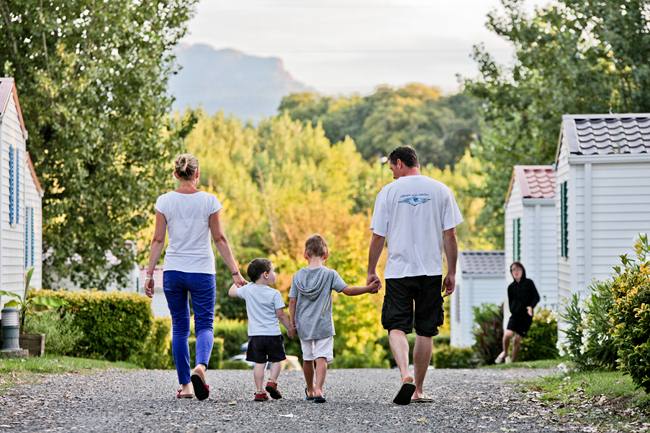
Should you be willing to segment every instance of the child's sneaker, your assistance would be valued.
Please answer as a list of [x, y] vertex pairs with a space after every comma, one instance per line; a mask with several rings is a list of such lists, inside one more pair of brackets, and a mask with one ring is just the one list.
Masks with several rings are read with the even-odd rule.
[[255, 393], [254, 401], [258, 401], [260, 402], [269, 400], [268, 399], [268, 395], [264, 391]]
[[268, 393], [270, 394], [271, 398], [276, 399], [281, 399], [282, 397], [281, 393], [278, 391], [276, 382], [268, 381], [265, 388]]
[[511, 357], [509, 356], [508, 355], [505, 359], [505, 363], [507, 364], [511, 364], [513, 362]]

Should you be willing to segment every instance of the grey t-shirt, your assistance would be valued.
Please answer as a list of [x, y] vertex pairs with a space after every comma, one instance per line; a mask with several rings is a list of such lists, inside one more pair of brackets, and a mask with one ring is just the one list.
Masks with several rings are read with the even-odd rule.
[[335, 335], [332, 314], [332, 289], [341, 292], [347, 285], [336, 271], [325, 267], [316, 268], [302, 268], [294, 275], [289, 295], [290, 298], [297, 298], [295, 321], [298, 335], [301, 340], [311, 340], [327, 338]]
[[285, 304], [279, 291], [268, 286], [253, 283], [250, 283], [238, 288], [236, 292], [237, 296], [245, 300], [248, 320], [248, 336], [276, 336], [281, 334], [276, 310], [284, 308]]

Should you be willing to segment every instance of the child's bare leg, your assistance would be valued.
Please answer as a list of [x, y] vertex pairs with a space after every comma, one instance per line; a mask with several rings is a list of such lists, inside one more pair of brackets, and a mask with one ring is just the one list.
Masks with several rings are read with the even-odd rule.
[[277, 383], [278, 378], [281, 370], [281, 363], [279, 362], [273, 362], [272, 364], [271, 362], [270, 375], [269, 380], [275, 383]]
[[303, 361], [303, 371], [305, 379], [307, 390], [308, 397], [312, 397], [314, 393], [314, 361]]
[[254, 367], [254, 379], [256, 388], [256, 392], [264, 392], [264, 381], [265, 369], [266, 363], [256, 363]]
[[323, 396], [323, 388], [326, 376], [327, 370], [327, 360], [324, 358], [318, 358], [314, 361], [316, 365], [316, 381], [314, 389], [314, 396]]
[[503, 336], [502, 343], [503, 354], [507, 355], [509, 346], [510, 340], [513, 335], [513, 331], [509, 330], [506, 330]]

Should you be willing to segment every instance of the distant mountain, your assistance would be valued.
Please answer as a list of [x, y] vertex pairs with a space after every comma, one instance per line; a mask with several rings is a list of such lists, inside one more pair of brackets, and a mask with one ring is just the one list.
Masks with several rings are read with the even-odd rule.
[[291, 93], [313, 90], [296, 80], [285, 70], [281, 59], [272, 57], [260, 57], [248, 55], [232, 49], [216, 49], [208, 45], [200, 44], [182, 44], [176, 49], [177, 61], [182, 69], [170, 78], [169, 91], [176, 98], [173, 110], [183, 110], [187, 107], [197, 108], [201, 107], [211, 114], [221, 110], [245, 120], [258, 120], [263, 117], [275, 114], [282, 97]]

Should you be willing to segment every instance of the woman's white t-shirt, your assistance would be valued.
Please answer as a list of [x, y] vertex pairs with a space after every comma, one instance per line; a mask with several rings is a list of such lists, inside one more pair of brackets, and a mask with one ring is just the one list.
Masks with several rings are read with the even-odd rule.
[[166, 250], [163, 267], [164, 271], [179, 271], [193, 273], [215, 274], [215, 260], [213, 251], [211, 247], [211, 239], [209, 227], [209, 217], [223, 207], [215, 196], [202, 191], [190, 194], [185, 194], [172, 191], [158, 197], [154, 208], [165, 216], [169, 238], [169, 242]]

